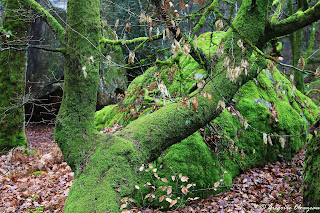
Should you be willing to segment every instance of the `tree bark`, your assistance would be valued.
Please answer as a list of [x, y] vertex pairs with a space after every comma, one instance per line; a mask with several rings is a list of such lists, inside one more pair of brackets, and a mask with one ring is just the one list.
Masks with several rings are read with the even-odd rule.
[[14, 0], [6, 0], [3, 22], [3, 27], [4, 31], [1, 31], [1, 40], [3, 49], [0, 56], [0, 133], [0, 150], [9, 149], [16, 146], [28, 145], [27, 143], [24, 131], [24, 125], [25, 79], [26, 54], [24, 45], [28, 42], [27, 40], [29, 25], [19, 18], [21, 10], [26, 12], [24, 1]]
[[312, 208], [313, 207], [320, 207], [320, 166], [319, 168], [320, 160], [319, 152], [320, 144], [320, 133], [319, 135], [320, 127], [320, 116], [318, 116], [317, 121], [311, 128], [310, 132], [313, 136], [307, 145], [306, 149], [306, 153], [304, 169], [303, 195], [303, 206]]

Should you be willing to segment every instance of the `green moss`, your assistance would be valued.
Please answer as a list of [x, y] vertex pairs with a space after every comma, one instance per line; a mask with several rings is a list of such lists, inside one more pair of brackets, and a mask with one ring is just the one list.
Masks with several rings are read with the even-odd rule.
[[[200, 80], [195, 78], [195, 74], [205, 76], [206, 74], [205, 70], [201, 69], [195, 60], [189, 56], [184, 56], [181, 52], [175, 60], [172, 58], [162, 62], [158, 61], [156, 66], [150, 68], [143, 74], [134, 79], [127, 89], [125, 99], [120, 103], [118, 108], [109, 115], [105, 117], [105, 113], [101, 113], [97, 112], [95, 116], [96, 121], [95, 122], [98, 130], [105, 128], [107, 126], [111, 126], [115, 123], [119, 123], [127, 125], [132, 121], [143, 115], [153, 112], [156, 104], [154, 99], [161, 99], [160, 102], [162, 104], [163, 97], [158, 87], [158, 83], [161, 79], [163, 81], [172, 98], [189, 96], [191, 92], [197, 89], [196, 83]], [[209, 32], [203, 34], [198, 37], [198, 46], [203, 52], [208, 53], [211, 51], [216, 49], [224, 34], [224, 32]], [[154, 73], [160, 73], [159, 76]], [[168, 98], [166, 101], [169, 102]]]
[[112, 118], [117, 114], [116, 105], [109, 105], [103, 108], [103, 109], [96, 112], [95, 115], [94, 123], [98, 131], [104, 130], [103, 129], [107, 126], [111, 126], [114, 124], [112, 123], [111, 122]]
[[309, 142], [306, 149], [306, 156], [304, 166], [304, 172], [303, 193], [303, 205], [307, 207], [311, 207], [320, 206], [320, 169], [319, 165], [320, 165], [319, 149], [320, 145], [320, 135], [318, 134], [319, 135], [313, 137]]
[[[134, 149], [135, 145], [131, 142], [117, 137], [108, 140], [109, 142], [103, 142], [97, 145], [98, 147], [93, 155], [88, 160], [89, 162], [85, 170], [74, 182], [69, 192], [68, 203], [66, 201], [65, 212], [115, 212], [119, 212], [121, 203], [120, 202], [121, 198], [130, 196], [133, 192], [137, 179], [137, 173], [138, 168], [134, 169], [133, 165], [137, 165], [141, 158], [135, 153], [137, 153]], [[94, 203], [97, 205], [86, 205], [89, 203]]]
[[[24, 51], [20, 51], [13, 49], [8, 50], [2, 50], [0, 57], [0, 80], [1, 84], [0, 89], [0, 113], [2, 117], [0, 124], [0, 150], [7, 149], [17, 146], [27, 146], [26, 137], [24, 131], [24, 116], [23, 99], [25, 88], [25, 66], [26, 60]], [[8, 43], [14, 42], [17, 37], [24, 39], [30, 25], [21, 21], [18, 9], [22, 9], [25, 8], [23, 1], [12, 0], [14, 1], [6, 1], [6, 8], [3, 23], [4, 30], [8, 32], [10, 31], [16, 36], [12, 36], [5, 38], [2, 33], [2, 39], [6, 39]]]
[[[167, 195], [167, 190], [162, 190], [161, 187], [172, 187], [172, 193], [169, 197], [173, 200], [178, 197], [182, 198], [181, 193], [181, 185], [187, 186], [187, 184], [197, 184], [189, 189], [189, 192], [184, 199], [185, 202], [188, 197], [206, 197], [208, 192], [214, 190], [203, 191], [198, 189], [212, 188], [215, 182], [219, 181], [227, 169], [222, 167], [219, 162], [219, 161], [212, 158], [212, 154], [201, 137], [198, 132], [197, 132], [179, 143], [168, 148], [158, 160], [153, 163], [153, 168], [148, 170], [150, 172], [141, 171], [143, 178], [139, 181], [140, 190], [143, 196], [139, 193], [137, 194], [136, 199], [138, 203], [146, 204], [152, 202], [154, 206], [164, 206], [166, 209], [170, 204], [166, 202], [159, 203], [159, 198], [164, 195]], [[145, 184], [148, 182], [152, 183], [156, 188], [155, 193], [155, 198], [141, 200], [140, 198], [153, 191], [151, 186]], [[180, 174], [189, 178], [187, 182], [182, 182], [178, 175]], [[224, 183], [220, 185], [226, 185], [230, 184], [230, 178], [226, 178]], [[164, 182], [161, 178], [167, 178], [168, 183]], [[154, 172], [158, 175], [159, 179], [154, 176]], [[174, 176], [174, 181], [172, 180], [172, 176]], [[157, 168], [156, 172], [152, 171]]]
[[46, 172], [43, 171], [38, 171], [34, 172], [30, 175], [37, 176], [41, 174]]

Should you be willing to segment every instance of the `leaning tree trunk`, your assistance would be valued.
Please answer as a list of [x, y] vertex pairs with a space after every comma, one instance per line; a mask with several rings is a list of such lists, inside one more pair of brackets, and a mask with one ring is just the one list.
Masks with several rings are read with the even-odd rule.
[[0, 150], [8, 149], [20, 145], [27, 145], [27, 143], [24, 131], [24, 101], [25, 81], [26, 51], [24, 46], [27, 39], [29, 27], [20, 16], [22, 12], [26, 13], [23, 0], [6, 0], [5, 9], [3, 20], [3, 29], [1, 32], [2, 51], [0, 57]]

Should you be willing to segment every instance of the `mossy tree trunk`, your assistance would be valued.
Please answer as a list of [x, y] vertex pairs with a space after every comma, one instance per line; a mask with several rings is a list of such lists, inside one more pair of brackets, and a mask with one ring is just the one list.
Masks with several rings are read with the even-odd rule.
[[[299, 63], [298, 63], [301, 56], [302, 48], [302, 39], [303, 29], [300, 29], [295, 32], [289, 35], [290, 40], [292, 55], [292, 62], [291, 64], [296, 67], [298, 67]], [[300, 91], [304, 93], [305, 92], [304, 77], [302, 72], [298, 70], [294, 70], [294, 81], [295, 85]], [[303, 0], [299, 0], [298, 2], [298, 6], [299, 10], [305, 11], [308, 7], [307, 1]], [[288, 6], [290, 16], [291, 15], [293, 14], [293, 4], [292, 0], [290, 0]]]
[[311, 128], [311, 133], [314, 135], [307, 145], [305, 161], [304, 168], [304, 176], [305, 176], [303, 184], [303, 206], [308, 207], [319, 207], [320, 205], [320, 157], [319, 153], [320, 145], [320, 130], [319, 132], [320, 124], [320, 116], [318, 116], [317, 121]]
[[69, 0], [68, 6], [65, 48], [65, 78], [63, 99], [57, 119], [55, 131], [55, 139], [58, 143], [68, 163], [74, 171], [80, 171], [84, 163], [83, 159], [90, 151], [94, 145], [95, 137], [97, 132], [94, 125], [94, 114], [95, 112], [99, 73], [99, 64], [100, 56], [98, 48], [101, 37], [100, 8], [100, 0], [88, 0], [84, 1], [74, 0]]
[[[215, 75], [214, 84], [208, 83], [204, 90], [212, 95], [212, 102], [202, 96], [198, 98], [198, 107], [196, 112], [173, 103], [149, 115], [132, 122], [118, 135], [101, 135], [96, 132], [93, 121], [96, 101], [100, 52], [98, 44], [101, 36], [100, 27], [99, 0], [68, 0], [68, 7], [65, 45], [65, 57], [66, 61], [65, 72], [64, 96], [57, 120], [55, 131], [55, 138], [59, 145], [67, 162], [75, 172], [76, 176], [65, 205], [65, 212], [119, 212], [121, 198], [134, 193], [134, 186], [139, 178], [137, 171], [141, 164], [150, 162], [158, 157], [163, 150], [189, 136], [215, 118], [220, 114], [221, 110], [216, 110], [218, 101], [224, 96], [226, 105], [230, 102], [235, 93], [241, 86], [238, 82], [243, 84], [257, 75], [257, 70], [266, 68], [266, 61], [262, 58], [258, 59], [253, 63], [248, 76], [240, 76], [235, 84], [226, 77], [226, 71], [222, 67], [224, 58], [228, 55], [234, 56], [235, 66], [240, 66], [241, 59], [251, 57], [253, 45], [262, 46], [270, 39], [285, 35], [307, 25], [320, 18], [320, 3], [298, 16], [293, 16], [278, 23], [269, 24], [268, 20], [271, 4], [264, 0], [257, 0], [256, 5], [252, 5], [252, 0], [243, 0], [239, 11], [231, 26], [240, 32], [241, 36], [230, 29], [226, 34], [223, 40], [225, 51], [224, 55], [219, 59], [215, 58], [216, 63], [214, 69]], [[245, 40], [244, 45], [247, 49], [243, 52], [236, 43], [241, 37]], [[47, 15], [40, 8], [32, 7], [38, 12]], [[34, 0], [27, 0], [30, 4], [35, 5]], [[296, 24], [297, 28], [291, 28], [291, 23]], [[283, 31], [285, 25], [290, 26]], [[54, 23], [52, 27], [58, 29]]]
[[25, 80], [26, 53], [23, 45], [27, 43], [27, 40], [29, 25], [19, 16], [22, 11], [26, 12], [24, 2], [23, 0], [7, 0], [5, 3], [5, 10], [3, 20], [3, 31], [1, 31], [1, 40], [3, 49], [0, 56], [0, 150], [9, 149], [16, 146], [27, 145], [27, 143], [24, 131], [24, 102]]

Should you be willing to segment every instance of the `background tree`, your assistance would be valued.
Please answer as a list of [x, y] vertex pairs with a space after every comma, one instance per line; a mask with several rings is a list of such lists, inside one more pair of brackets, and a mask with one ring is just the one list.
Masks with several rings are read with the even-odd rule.
[[1, 33], [1, 41], [0, 70], [0, 113], [1, 117], [0, 124], [0, 150], [8, 149], [20, 145], [27, 145], [27, 143], [24, 131], [24, 99], [26, 67], [26, 57], [25, 46], [28, 42], [28, 34], [30, 18], [32, 18], [25, 6], [23, 1], [15, 0], [11, 1], [5, 1], [5, 9], [2, 22]]

